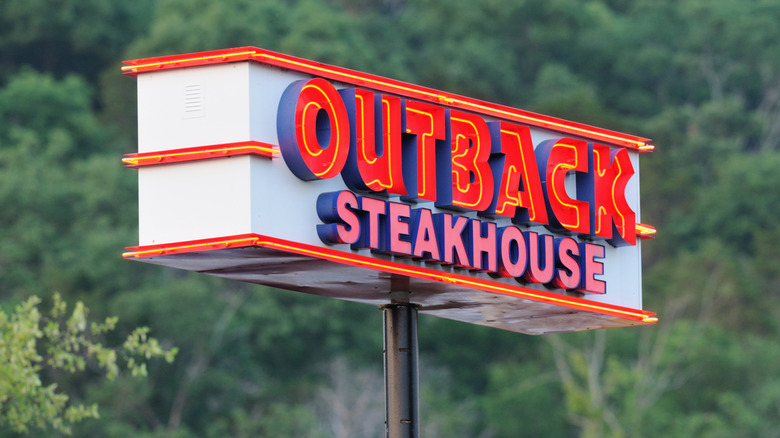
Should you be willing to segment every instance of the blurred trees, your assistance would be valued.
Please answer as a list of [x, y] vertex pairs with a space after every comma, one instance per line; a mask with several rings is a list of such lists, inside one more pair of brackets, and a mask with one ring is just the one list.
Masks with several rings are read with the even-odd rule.
[[777, 166], [780, 156], [780, 5], [774, 0], [567, 0], [533, 1], [325, 0], [141, 1], [5, 0], [0, 7], [0, 285], [2, 308], [10, 308], [30, 296], [60, 292], [68, 301], [83, 300], [98, 317], [117, 313], [120, 330], [148, 324], [162, 343], [181, 347], [175, 364], [151, 364], [149, 381], [141, 384], [121, 377], [106, 384], [90, 378], [62, 384], [83, 402], [101, 404], [101, 418], [75, 426], [73, 435], [119, 437], [332, 436], [345, 433], [373, 436], [342, 407], [360, 405], [371, 419], [381, 390], [368, 402], [366, 390], [349, 386], [349, 375], [372, 389], [381, 370], [381, 316], [377, 309], [156, 268], [120, 259], [122, 247], [136, 243], [135, 172], [121, 168], [120, 156], [135, 149], [135, 83], [118, 72], [120, 59], [252, 45], [652, 138], [658, 150], [642, 157], [642, 221], [659, 227], [658, 239], [644, 243], [645, 307], [660, 314], [658, 326], [536, 338], [424, 317], [420, 321], [422, 365], [422, 413], [427, 436], [513, 437], [518, 436], [774, 436], [780, 428], [779, 345], [780, 232]]

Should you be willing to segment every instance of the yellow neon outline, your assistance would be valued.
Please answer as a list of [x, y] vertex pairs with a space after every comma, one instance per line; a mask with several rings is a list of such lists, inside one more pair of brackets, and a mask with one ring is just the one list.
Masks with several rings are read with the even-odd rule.
[[[598, 148], [594, 147], [593, 149], [594, 157], [594, 164], [595, 170], [599, 177], [604, 177], [606, 173], [606, 168], [601, 170], [600, 161], [600, 152]], [[598, 237], [601, 232], [602, 219], [601, 221], [602, 214], [606, 215], [608, 210], [603, 206], [599, 206], [596, 216], [596, 228], [595, 232]], [[613, 191], [614, 189], [614, 181], [613, 183]], [[614, 198], [613, 203], [614, 205]]]
[[[565, 176], [568, 171], [576, 169], [578, 166], [579, 155], [577, 154], [577, 150], [575, 146], [562, 143], [556, 143], [553, 147], [560, 146], [573, 149], [575, 152], [574, 156], [576, 162], [572, 165], [565, 163], [560, 163], [556, 164], [552, 171], [551, 179], [552, 181], [552, 185], [548, 180], [548, 192], [550, 187], [552, 187], [552, 192], [559, 204], [577, 210], [576, 204], [568, 204], [562, 201], [557, 192], [555, 182], [557, 173], [560, 168], [564, 168], [564, 180], [565, 180]], [[578, 214], [576, 214], [576, 225], [566, 224], [560, 222], [562, 226], [570, 230], [579, 228], [580, 219]], [[567, 198], [571, 199], [565, 189], [565, 181], [564, 182], [564, 192]]]
[[256, 245], [259, 240], [259, 237], [252, 237], [248, 238], [233, 239], [219, 242], [208, 243], [198, 243], [187, 245], [180, 245], [147, 250], [131, 251], [122, 254], [122, 258], [139, 258], [153, 256], [161, 256], [170, 251], [184, 251], [197, 248], [212, 249], [216, 247], [221, 247], [228, 248], [237, 243], [240, 243], [250, 245]]
[[[424, 111], [409, 107], [407, 102], [406, 110], [427, 116], [430, 120], [430, 131], [422, 133], [423, 141], [422, 139], [422, 144], [418, 149], [418, 158], [420, 159], [418, 162], [418, 189], [418, 197], [424, 199], [427, 194], [427, 178], [425, 178], [425, 168], [426, 170], [425, 161], [426, 155], [424, 151], [425, 137], [433, 137], [434, 127], [434, 119], [433, 114]], [[420, 181], [422, 181], [422, 192], [419, 191], [420, 187]], [[411, 133], [411, 130], [407, 129], [407, 133]]]
[[439, 94], [417, 89], [394, 84], [384, 81], [348, 73], [345, 71], [339, 71], [327, 68], [323, 66], [287, 59], [265, 53], [253, 54], [253, 57], [259, 57], [271, 59], [281, 63], [286, 63], [320, 71], [326, 73], [340, 75], [348, 78], [408, 92], [411, 92], [426, 95], [446, 104], [476, 108], [480, 112], [498, 113], [508, 117], [531, 121], [534, 125], [548, 125], [580, 132], [590, 136], [596, 136], [616, 140], [634, 145], [638, 148], [647, 145], [647, 143], [629, 139], [611, 134], [600, 133], [592, 130], [545, 120], [530, 116], [519, 114], [513, 112], [490, 107]]
[[[382, 110], [384, 111], [386, 106], [384, 125], [384, 128], [381, 137], [383, 144], [383, 158], [386, 157], [388, 172], [387, 176], [388, 176], [390, 180], [389, 185], [385, 185], [379, 182], [379, 186], [389, 189], [395, 187], [393, 175], [394, 175], [393, 169], [392, 136], [392, 131], [390, 128], [390, 121], [391, 117], [390, 104], [389, 100], [383, 94], [382, 99]], [[386, 140], [385, 139], [385, 132], [387, 133]]]
[[211, 148], [194, 151], [169, 153], [154, 155], [147, 155], [135, 157], [128, 157], [122, 158], [122, 162], [129, 165], [135, 166], [142, 162], [151, 161], [160, 162], [167, 158], [204, 154], [211, 154], [221, 152], [225, 153], [242, 150], [257, 151], [261, 153], [261, 155], [274, 154], [279, 154], [278, 150], [268, 147], [247, 145], [247, 146], [226, 147], [218, 148]]
[[[371, 190], [378, 191], [385, 189], [390, 189], [395, 187], [393, 175], [393, 156], [391, 144], [391, 131], [389, 127], [391, 115], [390, 112], [390, 103], [386, 96], [382, 96], [382, 107], [387, 109], [384, 113], [386, 117], [385, 121], [386, 125], [387, 138], [385, 142], [384, 131], [380, 137], [383, 144], [383, 154], [382, 158], [386, 160], [387, 164], [387, 176], [389, 179], [389, 183], [383, 182], [381, 174], [376, 178], [368, 182], [363, 181]], [[364, 162], [370, 165], [374, 165], [380, 158], [376, 153], [376, 144], [377, 140], [376, 131], [376, 124], [374, 124], [374, 140], [373, 144], [366, 144], [365, 139], [366, 127], [366, 119], [363, 115], [367, 112], [363, 97], [356, 92], [356, 100], [360, 99], [360, 125], [363, 135], [360, 148], [358, 148]], [[368, 158], [367, 153], [370, 149], [373, 158]], [[363, 175], [360, 169], [360, 163], [358, 163], [358, 169], [362, 179]], [[370, 116], [375, 116], [375, 114], [370, 114]], [[361, 139], [360, 134], [357, 139]]]
[[295, 245], [274, 241], [264, 236], [257, 236], [232, 239], [221, 241], [195, 243], [186, 245], [177, 245], [149, 250], [142, 250], [123, 253], [123, 258], [139, 258], [153, 256], [161, 256], [170, 251], [195, 250], [200, 247], [204, 250], [223, 249], [233, 247], [256, 246], [278, 249], [294, 253], [311, 256], [348, 265], [401, 274], [427, 280], [439, 281], [502, 294], [515, 296], [539, 302], [545, 302], [570, 308], [576, 308], [605, 315], [621, 316], [631, 319], [650, 323], [659, 320], [654, 314], [634, 309], [624, 309], [595, 302], [573, 301], [565, 296], [558, 297], [535, 292], [534, 290], [525, 288], [518, 289], [510, 286], [485, 280], [471, 279], [455, 274], [448, 274], [424, 268], [408, 267], [399, 263], [379, 260], [335, 251], [326, 252], [326, 250], [310, 249], [304, 244]]
[[[306, 115], [309, 110], [309, 106], [315, 106], [315, 114], [323, 107], [317, 102], [309, 101], [304, 107], [302, 113], [301, 120], [302, 138], [304, 147], [309, 155], [316, 157], [320, 155], [324, 150], [319, 144], [316, 151], [312, 150], [307, 142], [306, 129]], [[316, 136], [316, 125], [315, 127], [315, 138]]]
[[[593, 150], [594, 155], [595, 153], [594, 162], [600, 164], [600, 153], [599, 149], [594, 147]], [[605, 176], [606, 172], [606, 167], [605, 169], [601, 169], [601, 167], [597, 165], [596, 167], [596, 171], [600, 177], [601, 177]]]
[[[522, 207], [519, 192], [517, 198], [510, 196], [509, 191], [509, 183], [504, 188], [504, 194], [505, 200], [501, 207], [496, 209], [496, 214], [503, 215], [508, 205], [512, 205], [516, 207]], [[510, 164], [506, 170], [506, 180], [511, 181], [513, 174], [518, 173], [515, 165]]]
[[[131, 65], [121, 67], [122, 71], [127, 72], [139, 73], [140, 70], [169, 65], [221, 58], [225, 60], [229, 58], [249, 55], [253, 58], [262, 58], [281, 64], [286, 64], [351, 79], [357, 83], [368, 83], [397, 90], [406, 93], [412, 93], [426, 96], [444, 104], [468, 108], [484, 114], [500, 115], [511, 120], [524, 121], [536, 126], [546, 126], [576, 132], [587, 137], [608, 139], [622, 143], [627, 143], [644, 152], [652, 151], [655, 147], [647, 143], [612, 134], [598, 132], [593, 130], [539, 118], [463, 100], [456, 97], [435, 93], [418, 88], [413, 88], [361, 75], [352, 74], [345, 70], [336, 70], [311, 62], [300, 61], [266, 53], [258, 53], [256, 50], [249, 51], [196, 57]], [[264, 62], [262, 59], [257, 62]]]
[[539, 301], [555, 303], [560, 303], [568, 307], [577, 306], [575, 307], [594, 309], [598, 313], [607, 312], [633, 316], [633, 319], [640, 316], [644, 320], [648, 318], [655, 318], [645, 313], [640, 313], [608, 308], [597, 304], [574, 302], [563, 298], [559, 298], [532, 293], [525, 290], [521, 292], [505, 286], [481, 281], [448, 276], [422, 270], [402, 267], [376, 261], [369, 261], [361, 260], [347, 256], [336, 255], [270, 241], [258, 240], [257, 245], [267, 247], [281, 248], [290, 252], [314, 256], [320, 258], [339, 261], [372, 269], [379, 269], [430, 280], [441, 281], [456, 285], [461, 285], [484, 290], [489, 289], [504, 294], [509, 294], [524, 297], [531, 297], [535, 301]]
[[[619, 179], [622, 174], [622, 168], [619, 160], [615, 160], [615, 164], [617, 164], [618, 169], [617, 174], [614, 179], [612, 185], [610, 193], [611, 200], [613, 205], [613, 210], [620, 218], [621, 223], [620, 230], [622, 231], [621, 236], [622, 237], [630, 231], [626, 229], [626, 219], [621, 213], [616, 203], [615, 191]], [[612, 167], [611, 164], [610, 162], [610, 167]]]
[[[473, 209], [482, 202], [484, 184], [482, 174], [477, 165], [477, 161], [482, 147], [482, 142], [475, 124], [469, 120], [455, 117], [451, 117], [451, 121], [458, 121], [470, 124], [474, 130], [477, 141], [473, 148], [476, 148], [473, 161], [474, 171], [479, 180], [479, 184], [480, 188], [479, 195], [477, 202], [470, 204], [453, 200], [453, 204], [463, 207]], [[465, 157], [472, 148], [466, 147], [461, 155], [457, 155], [452, 155], [451, 159], [453, 164], [463, 169], [468, 173], [469, 169], [459, 163], [455, 163], [455, 158]], [[456, 151], [455, 147], [459, 144], [459, 138], [465, 138], [468, 142], [468, 137], [462, 134], [458, 134], [452, 144], [453, 148], [451, 149], [454, 154]], [[452, 173], [456, 179], [455, 188], [461, 193], [469, 193], [460, 189], [460, 177], [454, 170]], [[471, 186], [470, 181], [465, 187]]]
[[[328, 147], [332, 146], [336, 152], [333, 155], [333, 159], [330, 164], [325, 170], [318, 172], [311, 171], [315, 176], [320, 177], [327, 174], [335, 165], [338, 155], [337, 151], [339, 143], [340, 137], [338, 118], [334, 105], [325, 91], [315, 84], [306, 84], [301, 90], [301, 92], [307, 88], [313, 88], [320, 92], [329, 105], [333, 116], [335, 129], [331, 130], [336, 132], [335, 144]], [[305, 122], [305, 114], [309, 105], [313, 104], [317, 105], [320, 109], [324, 109], [315, 102], [308, 102], [304, 108], [304, 112], [302, 124]], [[306, 135], [303, 136], [304, 142], [304, 146], [308, 152], [311, 152], [306, 143]], [[320, 147], [318, 152], [311, 155], [317, 156], [325, 150]]]
[[[508, 204], [513, 205], [516, 207], [526, 208], [529, 212], [529, 221], [535, 222], [536, 216], [536, 209], [534, 208], [533, 195], [530, 189], [528, 173], [528, 167], [525, 161], [525, 155], [522, 150], [523, 146], [521, 136], [517, 132], [500, 129], [500, 132], [512, 135], [516, 137], [520, 153], [521, 160], [523, 168], [523, 175], [527, 190], [524, 192], [528, 194], [530, 206], [523, 206], [519, 193], [518, 194], [517, 198], [510, 197], [508, 192], [509, 188], [507, 185], [505, 194], [507, 201], [502, 206], [500, 212], [498, 209], [495, 213], [502, 215]], [[517, 172], [515, 165], [509, 165], [507, 180], [509, 180], [512, 172]], [[518, 201], [516, 203], [510, 203], [510, 199]]]
[[657, 233], [657, 230], [653, 227], [649, 225], [636, 223], [635, 226], [635, 230], [638, 235], [643, 236], [651, 236]]
[[[366, 143], [365, 139], [366, 135], [366, 119], [365, 115], [366, 109], [365, 103], [362, 95], [355, 93], [356, 101], [359, 100], [360, 102], [360, 111], [356, 111], [356, 114], [360, 114], [360, 120], [361, 134], [363, 135], [358, 135], [356, 140], [360, 141], [361, 145], [360, 151], [364, 161], [372, 165], [379, 157], [375, 157], [372, 161], [366, 155]], [[374, 126], [374, 137], [376, 134], [376, 129]], [[373, 147], [375, 148], [375, 144]]]
[[122, 71], [129, 71], [136, 72], [140, 69], [143, 69], [168, 65], [197, 61], [214, 59], [219, 58], [226, 59], [232, 57], [248, 55], [256, 56], [257, 51], [244, 51], [246, 52], [228, 53], [222, 54], [181, 59], [143, 64], [124, 66], [120, 67]]

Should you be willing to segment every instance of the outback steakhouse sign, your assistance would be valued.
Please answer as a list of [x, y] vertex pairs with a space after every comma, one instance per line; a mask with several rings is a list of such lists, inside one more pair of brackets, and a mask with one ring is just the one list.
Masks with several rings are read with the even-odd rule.
[[532, 334], [655, 323], [655, 314], [641, 310], [641, 239], [652, 236], [653, 228], [639, 223], [638, 156], [653, 149], [647, 139], [557, 119], [246, 46], [219, 51], [128, 61], [124, 71], [139, 79], [139, 152], [125, 156], [126, 165], [139, 168], [140, 246], [130, 248], [124, 257], [275, 287], [377, 305], [391, 302], [394, 291], [411, 292], [410, 299], [423, 313]]

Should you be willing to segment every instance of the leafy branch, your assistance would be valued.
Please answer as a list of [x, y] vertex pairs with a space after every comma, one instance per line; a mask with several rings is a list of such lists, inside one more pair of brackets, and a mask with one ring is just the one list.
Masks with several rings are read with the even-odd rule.
[[78, 301], [69, 315], [67, 303], [55, 293], [52, 308], [47, 315], [42, 315], [38, 308], [42, 300], [36, 296], [31, 297], [16, 307], [14, 312], [9, 316], [0, 308], [0, 424], [9, 427], [16, 432], [28, 433], [30, 428], [53, 429], [69, 435], [74, 423], [90, 418], [99, 418], [98, 407], [94, 404], [72, 403], [66, 393], [59, 391], [56, 383], [44, 384], [41, 374], [46, 367], [74, 374], [84, 372], [88, 363], [95, 365], [107, 379], [114, 380], [124, 368], [134, 376], [147, 376], [146, 361], [159, 358], [172, 363], [177, 352], [177, 348], [164, 349], [156, 339], [148, 336], [149, 329], [145, 327], [136, 328], [119, 347], [106, 346], [97, 341], [116, 328], [118, 317], [108, 317], [102, 322], [88, 322], [89, 309]]

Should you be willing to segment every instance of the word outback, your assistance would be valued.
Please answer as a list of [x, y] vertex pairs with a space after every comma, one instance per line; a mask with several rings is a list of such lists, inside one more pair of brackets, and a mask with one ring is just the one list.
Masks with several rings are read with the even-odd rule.
[[[281, 153], [290, 170], [301, 180], [329, 179], [341, 174], [348, 189], [357, 192], [400, 196], [403, 201], [434, 201], [436, 207], [458, 211], [477, 211], [483, 217], [507, 216], [516, 224], [542, 224], [554, 233], [575, 234], [593, 239], [604, 239], [613, 246], [636, 245], [635, 214], [626, 201], [625, 189], [634, 172], [627, 150], [578, 139], [564, 138], [543, 141], [534, 150], [529, 127], [503, 121], [487, 122], [478, 115], [440, 106], [356, 88], [337, 90], [327, 80], [317, 78], [294, 82], [284, 92], [278, 108], [277, 131]], [[570, 197], [565, 186], [566, 177], [571, 171], [576, 175], [576, 198]]]

